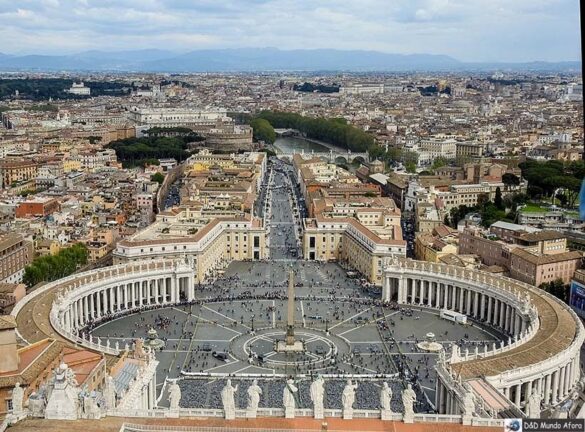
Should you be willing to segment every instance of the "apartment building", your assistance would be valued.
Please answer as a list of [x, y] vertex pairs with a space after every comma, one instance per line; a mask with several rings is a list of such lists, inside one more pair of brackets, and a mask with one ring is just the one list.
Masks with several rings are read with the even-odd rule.
[[300, 187], [307, 203], [309, 218], [304, 220], [303, 255], [306, 259], [322, 261], [341, 261], [362, 274], [372, 283], [381, 284], [383, 262], [394, 255], [405, 256], [407, 243], [402, 239], [402, 232], [400, 223], [401, 211], [391, 198], [381, 197], [381, 189], [379, 185], [367, 183], [361, 183], [357, 177], [345, 170], [318, 158], [305, 159], [299, 154], [293, 156], [293, 165], [297, 171]]
[[456, 142], [456, 159], [465, 161], [466, 160], [471, 160], [478, 159], [484, 156], [486, 149], [487, 145], [482, 143], [468, 142]]
[[459, 244], [459, 254], [474, 254], [480, 257], [482, 263], [488, 266], [496, 265], [505, 269], [511, 277], [538, 286], [543, 283], [560, 279], [568, 284], [576, 269], [580, 268], [583, 254], [577, 251], [568, 251], [566, 247], [567, 241], [566, 236], [558, 232], [537, 230], [523, 231], [522, 226], [498, 222], [490, 228], [490, 233], [486, 233], [479, 229], [466, 228], [460, 235]]
[[575, 251], [568, 251], [551, 255], [537, 254], [531, 252], [525, 249], [517, 248], [510, 253], [510, 277], [539, 287], [543, 283], [553, 282], [558, 279], [562, 280], [564, 284], [569, 284], [576, 270], [582, 267], [583, 252]]
[[382, 271], [385, 261], [395, 255], [406, 256], [406, 242], [402, 240], [402, 236], [399, 225], [384, 239], [354, 218], [343, 217], [335, 218], [318, 216], [304, 220], [303, 247], [303, 255], [306, 259], [321, 261], [339, 261], [358, 271], [371, 282], [380, 285], [382, 281]]
[[479, 256], [483, 264], [487, 266], [498, 266], [505, 269], [509, 269], [510, 252], [515, 246], [495, 239], [495, 235], [493, 238], [486, 237], [481, 230], [474, 228], [467, 228], [459, 234], [459, 254], [471, 254]]
[[436, 158], [443, 158], [448, 160], [455, 159], [456, 155], [456, 147], [457, 141], [452, 138], [440, 139], [442, 138], [433, 138], [429, 139], [423, 139], [418, 143], [419, 163], [421, 165], [430, 165]]
[[172, 107], [152, 108], [138, 107], [134, 106], [129, 109], [128, 114], [129, 119], [139, 125], [151, 127], [190, 127], [196, 129], [207, 129], [215, 127], [219, 122], [226, 121], [231, 121], [227, 115], [227, 110], [223, 108], [206, 109], [190, 108], [176, 108]]
[[415, 239], [415, 258], [419, 260], [431, 262], [440, 262], [442, 257], [452, 254], [458, 254], [459, 232], [445, 225], [442, 224], [435, 227], [429, 232], [418, 232]]
[[31, 180], [37, 177], [38, 169], [40, 164], [39, 163], [29, 159], [13, 158], [0, 160], [0, 188], [6, 188], [15, 183]]
[[22, 235], [10, 233], [0, 237], [0, 283], [18, 283], [22, 281], [25, 267], [30, 264], [33, 258], [33, 248], [32, 243], [25, 240]]
[[16, 208], [15, 214], [17, 218], [32, 217], [44, 217], [58, 211], [60, 207], [59, 201], [57, 199], [46, 197], [34, 197], [36, 198], [21, 202]]

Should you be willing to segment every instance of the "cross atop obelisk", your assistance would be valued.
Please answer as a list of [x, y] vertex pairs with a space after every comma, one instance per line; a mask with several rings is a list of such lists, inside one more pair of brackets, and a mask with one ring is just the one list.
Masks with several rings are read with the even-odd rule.
[[295, 345], [294, 327], [295, 313], [295, 303], [294, 280], [294, 273], [291, 268], [289, 272], [288, 299], [287, 320], [286, 345]]

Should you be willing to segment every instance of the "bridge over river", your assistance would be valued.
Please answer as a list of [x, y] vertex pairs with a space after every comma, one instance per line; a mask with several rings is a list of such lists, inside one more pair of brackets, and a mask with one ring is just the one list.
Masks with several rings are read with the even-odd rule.
[[294, 154], [300, 154], [307, 159], [314, 157], [321, 157], [326, 159], [332, 163], [350, 163], [357, 159], [363, 162], [369, 162], [369, 156], [367, 152], [354, 152], [335, 147], [318, 141], [314, 141], [306, 138], [297, 130], [293, 129], [274, 129], [279, 137], [274, 144], [279, 158], [291, 159]]
[[296, 151], [297, 150], [281, 152], [276, 155], [280, 159], [292, 159], [294, 154], [300, 154], [305, 159], [309, 159], [315, 157], [321, 157], [326, 159], [331, 163], [350, 163], [357, 159], [366, 164], [369, 160], [369, 154], [366, 152], [362, 152], [340, 151], [331, 149], [327, 152], [314, 152], [316, 151], [305, 152], [304, 150]]

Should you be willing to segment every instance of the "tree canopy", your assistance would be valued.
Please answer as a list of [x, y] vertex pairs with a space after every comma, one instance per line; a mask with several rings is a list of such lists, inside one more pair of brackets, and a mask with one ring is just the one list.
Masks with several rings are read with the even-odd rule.
[[260, 118], [269, 122], [273, 128], [294, 129], [299, 131], [304, 134], [309, 138], [320, 140], [330, 144], [356, 152], [364, 152], [375, 146], [374, 138], [366, 132], [339, 119], [333, 119], [305, 117], [299, 114], [295, 113], [272, 111], [263, 111], [258, 114], [256, 118]]
[[253, 138], [257, 141], [264, 141], [265, 143], [272, 144], [276, 139], [276, 134], [272, 125], [266, 120], [262, 118], [255, 118], [249, 123], [253, 130]]
[[585, 163], [583, 160], [568, 162], [553, 160], [544, 162], [532, 160], [527, 160], [519, 165], [522, 171], [522, 176], [528, 181], [529, 185], [527, 193], [532, 198], [552, 197], [555, 191], [559, 188], [564, 188], [569, 206], [574, 206], [576, 200], [581, 186], [582, 179], [585, 178]]
[[118, 159], [122, 162], [124, 167], [144, 166], [153, 160], [163, 158], [173, 158], [179, 161], [185, 160], [189, 155], [187, 144], [192, 141], [193, 135], [185, 135], [187, 136], [167, 137], [152, 137], [130, 138], [114, 141], [109, 144], [105, 147], [114, 149]]
[[68, 248], [61, 250], [58, 254], [39, 257], [33, 260], [31, 264], [25, 267], [25, 272], [23, 277], [23, 281], [29, 288], [42, 281], [50, 282], [67, 276], [73, 273], [79, 268], [87, 263], [88, 257], [87, 247], [83, 243], [78, 243]]
[[160, 184], [162, 184], [164, 181], [165, 176], [161, 173], [159, 172], [155, 172], [157, 173], [152, 174], [150, 180], [156, 182]]
[[[19, 96], [34, 100], [46, 100], [50, 98], [57, 99], [81, 99], [91, 97], [86, 95], [79, 95], [68, 93], [67, 91], [75, 80], [70, 79], [56, 78], [26, 78], [24, 79], [4, 79], [0, 80], [0, 98], [6, 98], [14, 96], [16, 91], [19, 91]], [[121, 96], [129, 93], [131, 89], [130, 85], [125, 83], [110, 81], [96, 81], [94, 82], [85, 82], [85, 86], [91, 88], [91, 96], [107, 95], [114, 96]]]

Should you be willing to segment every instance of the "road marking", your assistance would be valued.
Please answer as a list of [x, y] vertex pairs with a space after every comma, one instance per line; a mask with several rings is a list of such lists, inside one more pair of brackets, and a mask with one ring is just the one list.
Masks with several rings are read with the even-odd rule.
[[215, 325], [216, 325], [225, 329], [233, 332], [239, 335], [243, 334], [243, 333], [223, 325], [207, 319], [201, 317], [197, 315], [191, 314], [191, 316], [195, 317], [201, 320], [202, 321]]
[[303, 327], [306, 327], [306, 323], [304, 311], [303, 301], [301, 299], [300, 304], [302, 319]]
[[[370, 307], [348, 318], [329, 328], [329, 330], [331, 330], [354, 318], [362, 314], [371, 310], [372, 308]], [[343, 334], [345, 333], [340, 333]]]
[[379, 373], [378, 372], [372, 369], [367, 368], [362, 366], [357, 365], [350, 362], [347, 362], [348, 365], [351, 365], [357, 368], [365, 370], [375, 374]]
[[231, 366], [234, 362], [231, 362], [227, 363], [210, 368], [206, 369], [203, 370], [206, 372], [207, 372], [227, 366]]
[[275, 300], [272, 300], [273, 311], [272, 312], [272, 328], [275, 328], [276, 326], [276, 307]]
[[[240, 323], [236, 320], [229, 317], [217, 311], [210, 308], [205, 305], [202, 305], [202, 308], [206, 309], [219, 315], [233, 322], [235, 322], [244, 327], [251, 330], [251, 327], [248, 326], [244, 324]], [[212, 322], [214, 321], [208, 320], [205, 321]], [[221, 324], [216, 324], [221, 326], [224, 327]], [[206, 319], [201, 318], [204, 320]]]

